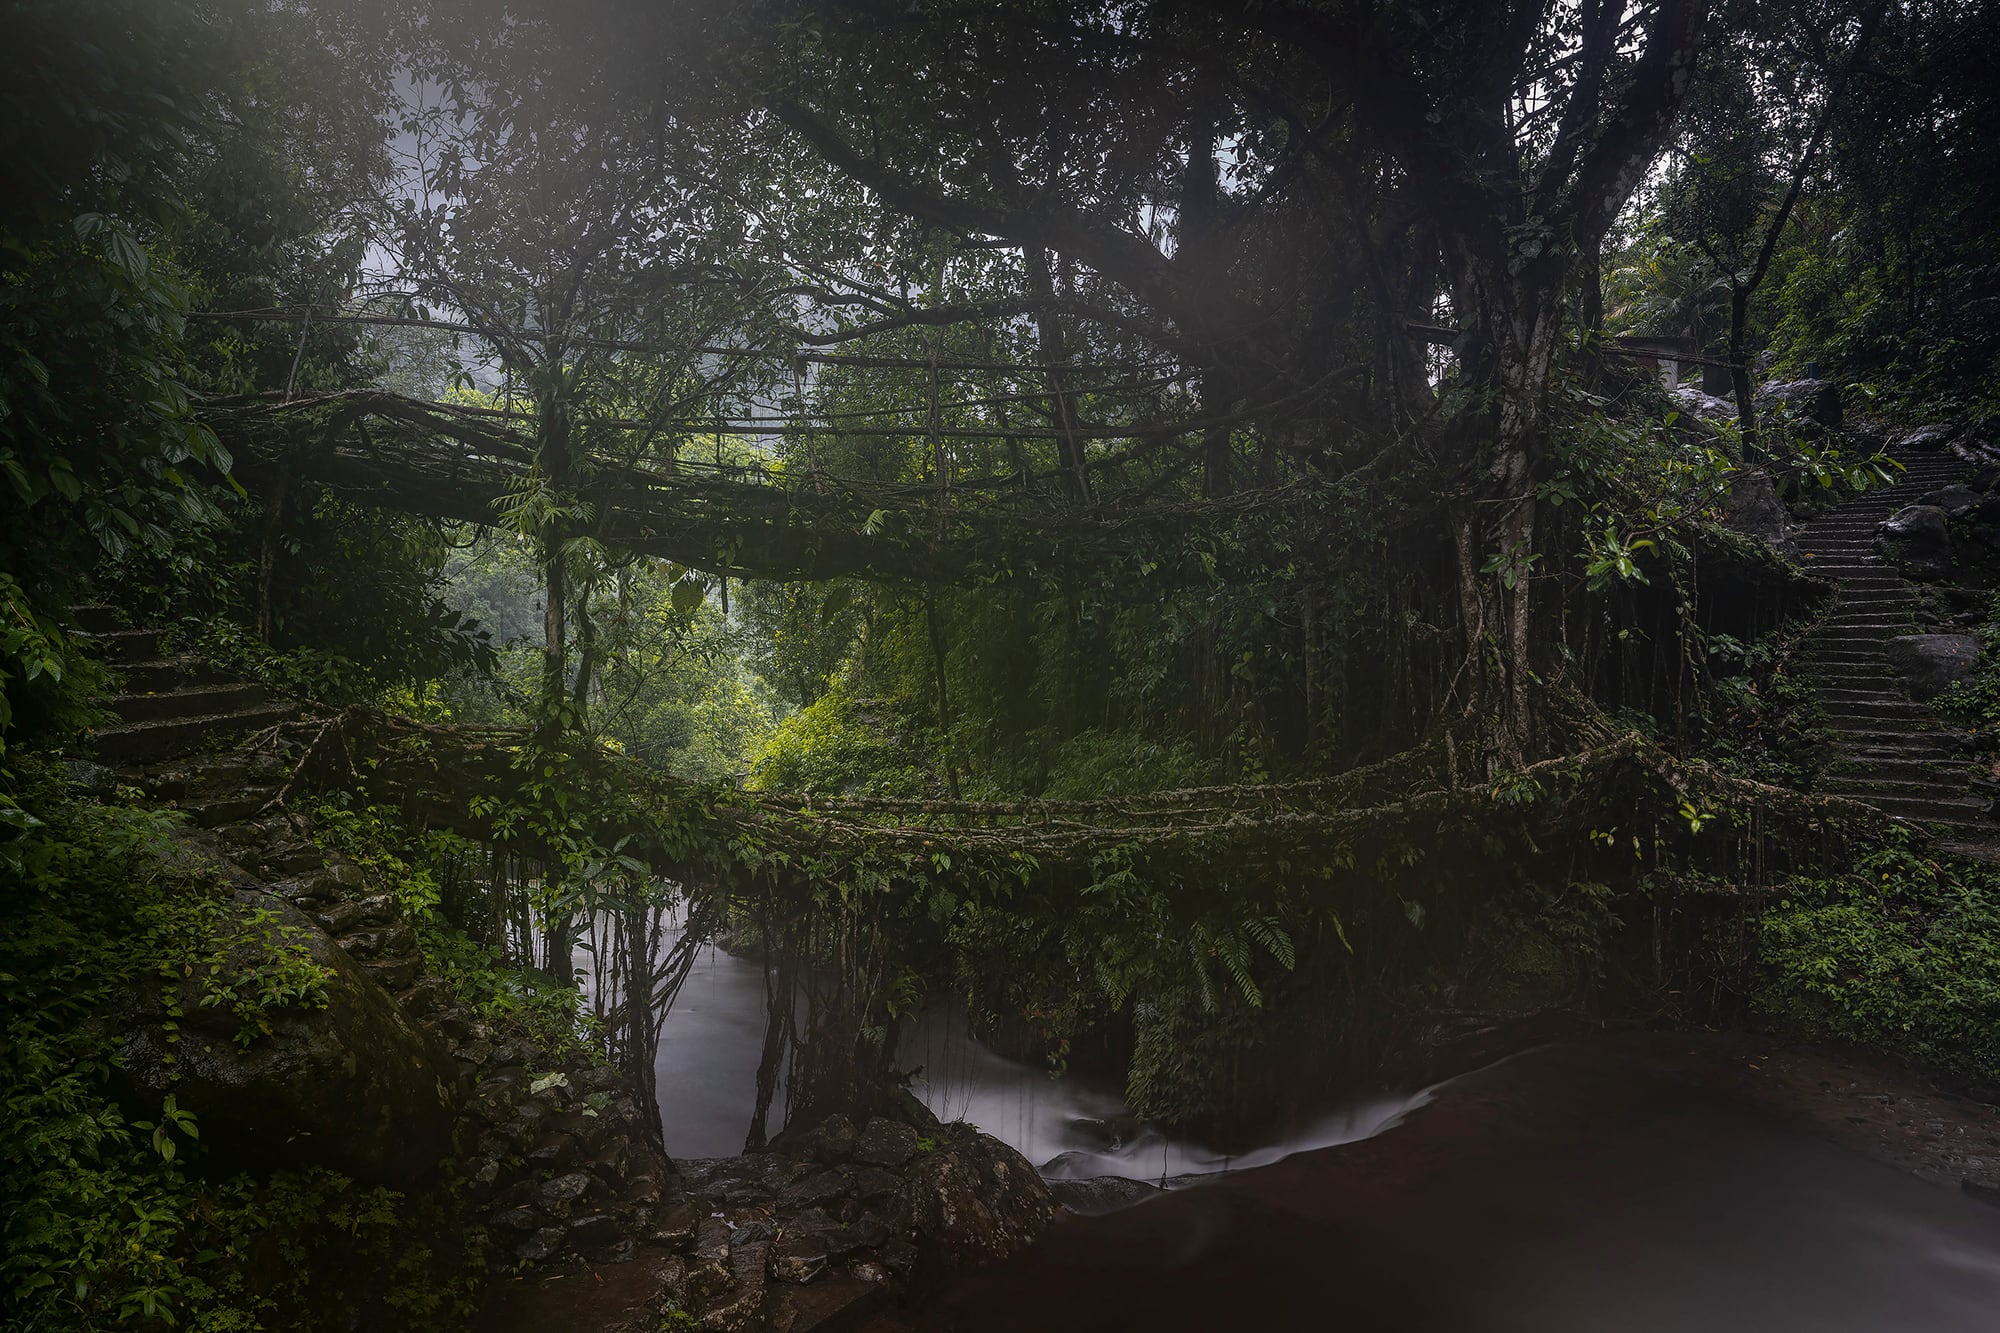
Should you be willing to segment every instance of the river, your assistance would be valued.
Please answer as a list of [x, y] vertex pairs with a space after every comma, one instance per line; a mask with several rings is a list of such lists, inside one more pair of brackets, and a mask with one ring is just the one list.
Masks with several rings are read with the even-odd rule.
[[[1378, 1097], [1331, 1109], [1287, 1140], [1230, 1156], [1135, 1123], [1117, 1087], [1077, 1073], [1054, 1079], [1047, 1071], [1004, 1058], [970, 1038], [961, 1007], [941, 998], [903, 1028], [898, 1045], [898, 1065], [920, 1071], [910, 1088], [942, 1121], [964, 1120], [1014, 1148], [1052, 1179], [1075, 1180], [1108, 1176], [1173, 1185], [1222, 1171], [1268, 1164], [1294, 1152], [1351, 1142], [1380, 1132], [1424, 1100], [1425, 1093]], [[664, 1025], [656, 1067], [665, 1145], [670, 1155], [691, 1159], [740, 1153], [751, 1111], [766, 1006], [761, 965], [712, 947], [702, 951]]]

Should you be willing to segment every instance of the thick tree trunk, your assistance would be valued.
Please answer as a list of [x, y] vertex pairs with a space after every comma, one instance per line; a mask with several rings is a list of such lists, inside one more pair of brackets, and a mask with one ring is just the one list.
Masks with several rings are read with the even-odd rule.
[[1758, 437], [1758, 429], [1747, 362], [1747, 316], [1752, 287], [1735, 283], [1732, 292], [1727, 354], [1742, 443], [1744, 463], [1749, 464], [1762, 463], [1764, 452]]
[[1485, 305], [1464, 323], [1479, 335], [1467, 348], [1461, 370], [1472, 384], [1486, 386], [1460, 431], [1485, 457], [1465, 507], [1454, 519], [1464, 630], [1478, 708], [1494, 725], [1490, 739], [1492, 762], [1502, 767], [1520, 763], [1532, 750], [1536, 737], [1533, 623], [1538, 531], [1535, 492], [1546, 455], [1546, 389], [1563, 308], [1564, 264], [1546, 261], [1525, 269], [1473, 259], [1465, 265], [1460, 293]]
[[[1068, 352], [1060, 316], [1052, 309], [1044, 308], [1034, 316], [1040, 355], [1046, 369], [1050, 392], [1047, 409], [1052, 422], [1061, 435], [1057, 443], [1063, 487], [1073, 499], [1086, 504], [1091, 498], [1083, 444], [1074, 434], [1078, 417], [1074, 394], [1070, 392], [1067, 370]], [[1025, 251], [1030, 289], [1038, 300], [1052, 303], [1058, 293], [1046, 248], [1030, 247]]]
[[259, 640], [268, 646], [272, 643], [274, 576], [280, 550], [280, 539], [291, 483], [290, 471], [281, 465], [265, 502], [265, 512], [260, 544], [257, 613], [257, 630]]

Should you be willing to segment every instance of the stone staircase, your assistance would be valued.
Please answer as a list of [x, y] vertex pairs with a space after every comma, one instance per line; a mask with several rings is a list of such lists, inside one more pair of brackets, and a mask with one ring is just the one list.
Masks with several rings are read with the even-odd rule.
[[194, 656], [164, 654], [161, 630], [126, 627], [121, 612], [106, 605], [80, 605], [69, 608], [69, 622], [76, 635], [91, 645], [122, 679], [125, 691], [104, 701], [119, 721], [94, 731], [91, 748], [101, 761], [112, 765], [144, 763], [180, 754], [259, 730], [298, 716], [297, 708], [260, 685], [231, 681]]
[[1919, 632], [1917, 590], [1879, 551], [1876, 532], [1884, 519], [1928, 493], [1966, 476], [1971, 466], [1952, 452], [1890, 452], [1907, 469], [1897, 483], [1868, 492], [1807, 523], [1796, 538], [1808, 570], [1835, 583], [1831, 611], [1803, 648], [1818, 678], [1817, 693], [1835, 744], [1820, 790], [1872, 804], [1888, 815], [1932, 828], [1949, 851], [2000, 860], [2000, 825], [1988, 816], [1989, 800], [1972, 791], [1968, 768], [1952, 734], [1938, 729], [1931, 708], [1910, 699], [1889, 664], [1883, 646], [1896, 636]]

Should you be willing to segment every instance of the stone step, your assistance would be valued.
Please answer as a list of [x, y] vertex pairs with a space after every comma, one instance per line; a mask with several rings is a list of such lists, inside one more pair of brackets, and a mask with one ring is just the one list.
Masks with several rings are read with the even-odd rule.
[[1929, 719], [1928, 711], [1900, 699], [1822, 699], [1821, 706], [1830, 723], [1845, 729], [1873, 724], [1879, 728], [1882, 723], [1919, 723]]
[[276, 795], [276, 788], [248, 788], [239, 793], [183, 802], [178, 806], [197, 827], [212, 829], [253, 817]]
[[157, 694], [191, 687], [229, 683], [229, 678], [205, 661], [190, 654], [175, 657], [124, 663], [117, 667], [126, 691], [132, 694]]
[[103, 660], [115, 663], [137, 662], [160, 658], [163, 631], [156, 629], [119, 629], [98, 633], [85, 633], [77, 636], [87, 646], [95, 647]]
[[133, 762], [159, 759], [199, 749], [210, 739], [237, 735], [296, 717], [296, 708], [291, 704], [276, 703], [208, 716], [174, 717], [97, 729], [91, 741], [98, 758], [114, 762]]
[[1872, 634], [1843, 634], [1836, 636], [1828, 636], [1814, 640], [1813, 646], [1816, 651], [1843, 654], [1880, 655], [1887, 636]]
[[1847, 735], [1858, 733], [1880, 733], [1886, 726], [1911, 725], [1923, 719], [1917, 717], [1859, 705], [1836, 704], [1825, 708], [1825, 724], [1829, 730]]
[[1818, 697], [1823, 704], [1846, 703], [1891, 703], [1902, 705], [1911, 702], [1897, 692], [1858, 685], [1834, 684], [1819, 688]]
[[2000, 864], [2000, 834], [1996, 834], [1994, 841], [1986, 842], [1955, 839], [1941, 839], [1937, 844], [1937, 850], [1948, 855], [1987, 864]]
[[1907, 581], [1896, 575], [1885, 572], [1859, 574], [1849, 577], [1837, 571], [1831, 571], [1808, 566], [1808, 572], [1817, 576], [1824, 575], [1837, 583], [1841, 591], [1908, 589]]
[[156, 692], [113, 695], [105, 701], [122, 722], [133, 723], [170, 718], [202, 717], [233, 713], [273, 701], [271, 692], [261, 685], [224, 683]]
[[1957, 776], [1957, 785], [1944, 781], [1943, 789], [1962, 794], [1970, 789], [1964, 787], [1964, 771], [1952, 764], [1949, 759], [1879, 759], [1871, 763], [1831, 764], [1823, 776], [1822, 785], [1828, 789], [1855, 790], [1872, 785], [1891, 791], [1902, 791], [1917, 787], [1929, 788], [1941, 781], [1939, 775]]
[[1956, 762], [1959, 757], [1958, 750], [1948, 742], [1930, 743], [1926, 733], [1910, 733], [1901, 737], [1885, 736], [1859, 731], [1843, 729], [1842, 744], [1836, 764], [1879, 764], [1904, 760], [1920, 762], [1928, 766]]
[[[1988, 823], [1985, 813], [1991, 802], [1980, 798], [1915, 798], [1892, 796], [1868, 798], [1867, 803], [1886, 813], [1919, 822], [1956, 821], [1975, 826]], [[1996, 831], [2000, 831], [2000, 824], [1992, 824]]]
[[74, 632], [87, 635], [94, 634], [99, 635], [117, 632], [127, 627], [124, 613], [118, 608], [102, 604], [75, 604], [66, 608], [65, 621]]
[[1872, 799], [1876, 796], [1915, 799], [1931, 798], [1956, 799], [1969, 797], [1972, 793], [1965, 785], [1920, 778], [1880, 778], [1856, 774], [1852, 775], [1829, 776], [1820, 785], [1822, 792], [1857, 799]]
[[1859, 588], [1843, 586], [1837, 592], [1833, 605], [1837, 609], [1886, 608], [1904, 608], [1916, 605], [1917, 599], [1914, 593], [1906, 589], [1886, 588]]

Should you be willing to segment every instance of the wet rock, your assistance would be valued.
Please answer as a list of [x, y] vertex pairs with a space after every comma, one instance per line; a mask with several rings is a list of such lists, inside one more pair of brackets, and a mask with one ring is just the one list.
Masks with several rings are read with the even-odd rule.
[[464, 1042], [489, 1036], [484, 1025], [463, 1009], [454, 1009], [439, 1015], [438, 1027], [454, 1041]]
[[614, 1070], [604, 1067], [596, 1067], [583, 1070], [572, 1075], [571, 1082], [581, 1093], [600, 1092], [607, 1092], [615, 1090], [619, 1078]]
[[1049, 1189], [1056, 1201], [1073, 1213], [1083, 1216], [1095, 1216], [1120, 1210], [1151, 1198], [1160, 1192], [1157, 1187], [1147, 1182], [1107, 1175], [1076, 1179], [1055, 1179], [1048, 1182]]
[[399, 959], [380, 959], [367, 961], [361, 965], [367, 974], [389, 991], [401, 991], [414, 983], [421, 969], [421, 961], [413, 956]]
[[682, 1200], [655, 1214], [651, 1234], [653, 1240], [669, 1249], [678, 1250], [695, 1244], [699, 1224], [703, 1219], [702, 1214], [692, 1203]]
[[799, 1284], [810, 1283], [825, 1275], [831, 1262], [825, 1233], [787, 1228], [786, 1233], [774, 1243], [770, 1252], [770, 1274], [779, 1280]]
[[271, 893], [242, 888], [233, 894], [220, 929], [236, 940], [223, 961], [223, 984], [266, 968], [275, 952], [303, 949], [324, 974], [325, 1008], [266, 1010], [271, 1031], [241, 1045], [238, 1020], [223, 1006], [203, 1006], [202, 977], [189, 978], [180, 986], [178, 1042], [168, 1042], [157, 978], [133, 988], [120, 1027], [126, 1034], [120, 1078], [122, 1094], [150, 1117], [168, 1092], [198, 1118], [207, 1162], [225, 1172], [248, 1166], [324, 1164], [367, 1181], [404, 1186], [433, 1167], [451, 1147], [459, 1081], [439, 1046], [401, 1012], [392, 998], [292, 904]]
[[731, 1259], [731, 1275], [734, 1280], [735, 1290], [712, 1305], [703, 1315], [702, 1327], [720, 1333], [745, 1333], [760, 1326], [765, 1297], [769, 1242], [758, 1242], [735, 1251]]
[[790, 1211], [834, 1203], [850, 1189], [848, 1179], [836, 1170], [821, 1170], [789, 1186], [779, 1195], [781, 1204]]
[[1934, 698], [1955, 684], [1971, 682], [1979, 661], [1980, 649], [1978, 639], [1969, 635], [1928, 634], [1898, 636], [1885, 642], [1884, 651], [1891, 668], [1903, 681], [1910, 695], [1919, 701]]
[[916, 1266], [919, 1256], [916, 1246], [904, 1237], [894, 1236], [883, 1246], [881, 1262], [890, 1274], [908, 1280]]
[[610, 1213], [588, 1213], [570, 1219], [569, 1234], [571, 1243], [579, 1248], [593, 1248], [609, 1244], [619, 1239], [623, 1229], [620, 1218]]
[[1936, 452], [1945, 448], [1955, 432], [1954, 427], [1934, 424], [1920, 427], [1905, 434], [1897, 444], [1900, 449], [1916, 452]]
[[538, 1194], [544, 1203], [550, 1205], [571, 1205], [586, 1194], [591, 1184], [591, 1176], [581, 1172], [573, 1172], [552, 1178], [541, 1185]]
[[366, 878], [360, 867], [349, 861], [337, 860], [329, 863], [327, 873], [336, 887], [345, 893], [353, 894], [364, 890], [366, 886]]
[[[931, 1266], [949, 1271], [996, 1262], [1028, 1244], [1054, 1220], [1058, 1210], [1045, 1182], [1017, 1152], [986, 1136], [969, 1134], [945, 1149], [924, 1155], [906, 1170], [904, 1187], [895, 1200], [895, 1213], [923, 1243]], [[883, 1249], [893, 1272], [892, 1242]]]
[[545, 1223], [545, 1218], [538, 1210], [524, 1206], [517, 1206], [491, 1214], [487, 1220], [487, 1225], [497, 1230], [525, 1234], [540, 1229]]
[[1920, 505], [1937, 507], [1943, 509], [1948, 518], [1959, 518], [1969, 513], [1986, 498], [1966, 485], [1955, 483], [1922, 496], [1919, 501]]
[[406, 1014], [413, 1018], [424, 1019], [437, 1013], [450, 1003], [451, 993], [447, 984], [434, 976], [421, 979], [398, 999]]
[[859, 1281], [878, 1284], [887, 1282], [890, 1274], [880, 1262], [866, 1261], [852, 1265], [849, 1270], [850, 1276]]
[[1766, 383], [1758, 388], [1753, 395], [1753, 402], [1760, 411], [1768, 411], [1781, 407], [1787, 408], [1822, 426], [1837, 427], [1842, 424], [1843, 412], [1838, 386], [1829, 380], [1805, 378], [1797, 380]]
[[516, 1117], [516, 1093], [509, 1085], [482, 1082], [471, 1094], [467, 1109], [483, 1123], [496, 1126], [508, 1123]]
[[524, 1262], [537, 1263], [547, 1260], [560, 1252], [564, 1246], [566, 1231], [562, 1226], [556, 1225], [543, 1228], [515, 1249], [516, 1257]]
[[864, 1213], [854, 1221], [842, 1227], [836, 1234], [832, 1248], [839, 1257], [858, 1250], [877, 1250], [887, 1243], [892, 1233], [887, 1224], [874, 1215]]
[[376, 895], [371, 897], [339, 901], [327, 908], [322, 915], [322, 921], [329, 931], [336, 934], [346, 934], [370, 926], [384, 926], [394, 919], [395, 903], [388, 895]]
[[310, 844], [298, 844], [278, 848], [266, 853], [261, 864], [267, 873], [288, 876], [305, 875], [323, 868], [323, 858], [318, 849]]
[[697, 1226], [693, 1255], [696, 1261], [702, 1263], [727, 1263], [731, 1255], [730, 1236], [732, 1229], [725, 1219], [714, 1216], [701, 1218]]
[[64, 760], [62, 767], [66, 781], [71, 785], [93, 793], [110, 795], [118, 784], [118, 775], [114, 770], [104, 765], [78, 759]]
[[[525, 1155], [527, 1162], [536, 1169], [549, 1170], [559, 1169], [569, 1165], [577, 1159], [579, 1149], [574, 1137], [564, 1133], [555, 1133], [545, 1137]], [[584, 1175], [586, 1182], [591, 1178]]]
[[406, 924], [399, 923], [394, 925], [356, 930], [343, 935], [341, 943], [351, 956], [363, 960], [408, 956], [414, 953], [416, 946], [414, 931]]
[[917, 1156], [920, 1150], [917, 1132], [909, 1126], [880, 1116], [869, 1120], [857, 1138], [853, 1151], [853, 1158], [857, 1163], [891, 1169], [901, 1167]]
[[1952, 561], [1952, 548], [1945, 510], [1937, 506], [1913, 505], [1898, 511], [1878, 527], [1878, 539], [1889, 558], [1901, 566], [1906, 576], [1919, 579], [1937, 579], [1949, 572]]
[[688, 1284], [688, 1262], [676, 1253], [653, 1256], [649, 1260], [654, 1289], [676, 1304], [684, 1304], [689, 1300]]
[[1735, 421], [1737, 414], [1736, 404], [1724, 397], [1708, 394], [1692, 384], [1682, 384], [1666, 391], [1676, 411], [1703, 421]]
[[769, 1221], [759, 1219], [733, 1228], [729, 1238], [732, 1249], [760, 1242], [766, 1242], [775, 1239], [779, 1229]]
[[307, 873], [296, 879], [290, 880], [271, 886], [273, 891], [304, 908], [310, 910], [332, 899], [337, 894], [337, 886], [330, 875], [323, 872], [316, 874]]
[[902, 1181], [892, 1173], [879, 1167], [867, 1167], [855, 1171], [851, 1177], [851, 1188], [855, 1197], [867, 1201], [889, 1196], [901, 1189]]
[[613, 1141], [591, 1158], [587, 1166], [591, 1173], [618, 1191], [623, 1191], [633, 1155], [629, 1144], [621, 1141]]
[[[638, 1253], [638, 1242], [629, 1236], [614, 1240], [611, 1244], [592, 1249], [589, 1254], [590, 1262], [601, 1265], [620, 1264], [632, 1261]], [[641, 1333], [654, 1333], [657, 1324], [649, 1324], [642, 1328]]]
[[581, 1111], [571, 1111], [561, 1116], [557, 1123], [558, 1128], [575, 1140], [585, 1154], [594, 1154], [606, 1143], [611, 1131], [611, 1124], [604, 1116], [586, 1114]]
[[1797, 559], [1800, 554], [1788, 531], [1785, 508], [1779, 497], [1776, 485], [1769, 473], [1759, 469], [1744, 469], [1733, 475], [1725, 504], [1724, 526], [1730, 530], [1762, 541], [1789, 558]]
[[836, 1112], [807, 1135], [801, 1145], [807, 1155], [822, 1163], [834, 1165], [847, 1161], [855, 1152], [858, 1136], [857, 1129], [847, 1116]]

